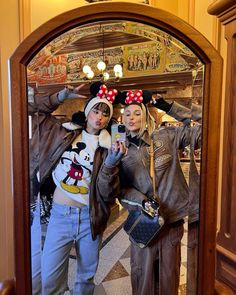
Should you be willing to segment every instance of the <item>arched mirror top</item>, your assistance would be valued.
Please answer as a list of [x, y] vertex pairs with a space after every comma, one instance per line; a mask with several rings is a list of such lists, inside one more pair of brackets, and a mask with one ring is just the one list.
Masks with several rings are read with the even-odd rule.
[[[164, 31], [182, 42], [200, 58], [204, 63], [208, 63], [210, 58], [218, 55], [217, 51], [212, 51], [213, 48], [206, 45], [210, 43], [196, 30], [187, 23], [172, 14], [157, 8], [148, 5], [123, 2], [116, 2], [116, 4], [107, 2], [105, 3], [96, 3], [83, 6], [59, 15], [42, 25], [29, 35], [21, 44], [12, 56], [11, 59], [16, 59], [26, 65], [28, 64], [36, 53], [51, 41], [66, 32], [78, 26], [85, 25], [92, 22], [110, 20], [127, 20], [150, 25]], [[33, 48], [30, 44], [34, 44]]]
[[[190, 58], [195, 56], [191, 50], [180, 41], [168, 33], [158, 28], [139, 22], [120, 20], [115, 20], [92, 22], [88, 24], [75, 27], [72, 29], [67, 31], [54, 39], [50, 42], [32, 59], [28, 65], [29, 69], [37, 67], [37, 64], [55, 55], [67, 53], [93, 51], [91, 50], [101, 49], [101, 47], [113, 47], [131, 44], [153, 42], [157, 42], [157, 51], [161, 51], [164, 46], [168, 45], [181, 54], [183, 58], [182, 60], [184, 69], [173, 69], [172, 71], [181, 71], [191, 67], [187, 65], [187, 61], [184, 62], [184, 58], [186, 56]], [[165, 69], [161, 68], [158, 72], [171, 72], [172, 69]]]
[[[55, 90], [63, 84], [74, 84], [84, 82], [90, 82], [100, 79], [102, 74], [104, 81], [108, 80], [108, 83], [116, 85], [121, 90], [138, 87], [141, 89], [148, 89], [153, 91], [164, 91], [168, 88], [177, 87], [183, 89], [192, 84], [202, 86], [204, 68], [202, 63], [196, 55], [185, 45], [173, 36], [158, 28], [138, 22], [119, 20], [113, 20], [109, 21], [99, 21], [76, 27], [64, 33], [50, 42], [37, 53], [27, 66], [27, 82], [31, 85], [40, 86], [41, 90]], [[105, 69], [102, 70], [97, 68], [97, 63], [100, 61], [105, 62]], [[83, 89], [83, 94], [89, 95], [88, 84]], [[120, 65], [120, 73], [115, 72], [114, 67], [116, 64]]]
[[[118, 27], [116, 34], [123, 32], [134, 38], [134, 42], [141, 40], [150, 44], [154, 42], [156, 46], [168, 41], [178, 53], [178, 58], [185, 62], [186, 68], [179, 70], [180, 74], [186, 72], [192, 73], [194, 69], [204, 66], [203, 101], [203, 137], [201, 175], [201, 195], [205, 197], [201, 199], [200, 208], [201, 227], [200, 231], [199, 280], [198, 284], [201, 294], [211, 294], [214, 287], [214, 265], [215, 225], [211, 222], [216, 219], [216, 202], [214, 198], [217, 194], [217, 168], [218, 152], [217, 145], [219, 138], [219, 119], [221, 88], [222, 59], [212, 45], [196, 30], [187, 23], [172, 14], [148, 5], [120, 2], [107, 2], [87, 5], [64, 13], [47, 22], [30, 34], [18, 47], [10, 59], [12, 108], [12, 118], [14, 114], [12, 137], [13, 141], [13, 173], [18, 176], [14, 178], [15, 212], [16, 268], [16, 289], [25, 294], [30, 294], [30, 258], [28, 254], [30, 250], [29, 235], [29, 182], [28, 122], [27, 103], [27, 82], [34, 83], [33, 75], [37, 74], [37, 59], [40, 60], [40, 54], [44, 53], [45, 60], [52, 58], [54, 53], [63, 53], [63, 49], [67, 51], [83, 39], [83, 31], [92, 31], [90, 37], [87, 33], [86, 38], [91, 38], [94, 33], [98, 35], [102, 25], [107, 39], [111, 32], [109, 27], [105, 28], [107, 23], [114, 28]], [[177, 68], [160, 68], [159, 76], [169, 73]], [[141, 33], [137, 32], [137, 22], [142, 28]], [[203, 274], [202, 269], [210, 276], [206, 279]], [[70, 81], [62, 81], [61, 83], [73, 83], [73, 76]], [[92, 49], [97, 50], [95, 43], [91, 43]], [[26, 270], [22, 274], [22, 265]], [[154, 41], [153, 36], [160, 39]], [[61, 40], [67, 41], [61, 45]], [[89, 40], [84, 40], [84, 45]], [[24, 230], [19, 232], [19, 227]], [[17, 171], [23, 171], [20, 175]], [[88, 50], [84, 46], [84, 51]]]

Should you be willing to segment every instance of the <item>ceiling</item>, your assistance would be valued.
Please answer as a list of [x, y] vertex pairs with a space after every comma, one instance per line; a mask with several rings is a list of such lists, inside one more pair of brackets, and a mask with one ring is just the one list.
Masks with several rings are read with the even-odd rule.
[[[134, 77], [124, 77], [118, 81], [118, 80], [111, 79], [107, 84], [112, 87], [116, 87], [121, 90], [136, 89], [148, 89], [154, 92], [156, 91], [162, 93], [166, 92], [169, 89], [175, 88], [178, 89], [184, 89], [189, 85], [193, 85], [193, 79], [192, 70], [197, 68], [199, 60], [196, 56], [185, 54], [184, 51], [179, 55], [189, 64], [189, 71], [169, 72], [153, 75], [142, 75], [142, 72]], [[145, 36], [132, 33], [125, 31], [103, 31], [99, 32], [87, 34], [71, 42], [67, 44], [56, 53], [56, 55], [80, 52], [87, 52], [104, 48], [104, 49], [133, 44], [139, 44], [149, 42], [151, 39]], [[50, 85], [40, 85], [39, 89], [44, 92], [61, 90], [61, 85], [55, 83]], [[194, 79], [194, 86], [202, 85], [202, 79], [203, 75], [201, 70]], [[89, 95], [89, 81], [85, 81], [86, 85], [83, 88], [83, 94]], [[97, 24], [101, 27], [103, 24], [107, 24], [106, 22]], [[73, 84], [77, 86], [78, 82]], [[158, 34], [156, 37], [158, 41]], [[116, 23], [114, 20], [112, 23]]]
[[150, 39], [140, 36], [132, 34], [121, 32], [104, 32], [104, 34], [100, 33], [100, 34], [89, 35], [81, 38], [67, 45], [56, 54], [61, 54], [77, 52], [83, 52], [100, 49], [104, 47], [104, 48], [108, 48], [121, 46], [130, 44], [141, 43], [150, 41]]

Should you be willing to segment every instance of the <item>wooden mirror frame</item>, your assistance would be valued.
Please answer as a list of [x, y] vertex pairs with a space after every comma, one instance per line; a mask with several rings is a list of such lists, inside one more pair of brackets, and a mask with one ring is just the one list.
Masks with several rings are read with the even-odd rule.
[[222, 60], [219, 54], [203, 35], [181, 19], [165, 11], [147, 5], [122, 2], [105, 2], [83, 6], [64, 13], [50, 20], [29, 35], [18, 47], [10, 59], [12, 130], [13, 176], [14, 213], [15, 235], [15, 285], [17, 294], [31, 294], [30, 242], [29, 191], [29, 160], [28, 137], [27, 88], [27, 80], [26, 67], [34, 56], [49, 42], [61, 34], [77, 26], [96, 21], [113, 20], [126, 20], [139, 22], [159, 28], [165, 31], [181, 41], [195, 53], [205, 66], [205, 73], [203, 101], [203, 131], [202, 136], [203, 140], [202, 151], [201, 178], [200, 221], [199, 265], [198, 278], [198, 294], [213, 294], [215, 279], [215, 248], [216, 226], [217, 186], [219, 143], [220, 131]]

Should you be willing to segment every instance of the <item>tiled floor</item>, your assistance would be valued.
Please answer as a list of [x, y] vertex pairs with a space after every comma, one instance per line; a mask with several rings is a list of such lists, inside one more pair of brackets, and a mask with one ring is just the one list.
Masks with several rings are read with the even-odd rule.
[[[128, 214], [124, 211], [107, 229], [104, 234], [102, 248], [100, 252], [100, 260], [95, 280], [96, 287], [95, 290], [94, 295], [131, 295], [130, 272], [130, 242], [128, 236], [124, 231], [122, 227], [122, 224]], [[182, 242], [182, 261], [179, 294], [182, 295], [186, 294], [186, 262], [187, 260], [186, 256], [187, 232], [186, 229]], [[73, 253], [72, 253], [69, 270], [69, 288], [73, 289], [73, 281], [76, 265], [76, 261], [73, 257]]]

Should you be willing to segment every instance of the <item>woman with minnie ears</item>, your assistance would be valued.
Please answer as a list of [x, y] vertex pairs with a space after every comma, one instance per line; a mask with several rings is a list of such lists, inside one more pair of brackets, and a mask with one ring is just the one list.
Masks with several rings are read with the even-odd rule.
[[[157, 99], [152, 98], [152, 92], [138, 90], [134, 91], [123, 92], [120, 98], [120, 102], [125, 105], [124, 112], [124, 123], [127, 129], [128, 147], [128, 152], [121, 160], [119, 166], [121, 191], [120, 189], [119, 199], [123, 206], [129, 210], [143, 210], [148, 211], [151, 205], [147, 199], [153, 197], [152, 181], [150, 175], [150, 157], [149, 153], [151, 141], [153, 139], [154, 147], [154, 155], [156, 186], [156, 191], [160, 199], [162, 212], [166, 220], [166, 224], [158, 236], [145, 248], [140, 248], [131, 242], [131, 272], [132, 294], [135, 295], [159, 294], [164, 295], [171, 295], [178, 294], [181, 258], [181, 241], [184, 231], [183, 224], [183, 220], [188, 214], [188, 202], [189, 196], [188, 187], [181, 169], [178, 155], [178, 151], [189, 144], [189, 128], [187, 125], [177, 128], [165, 128], [155, 129], [154, 121], [148, 110], [147, 103], [152, 102], [154, 106], [165, 111], [170, 115], [175, 117], [179, 120], [183, 119], [189, 121], [190, 117], [190, 110], [175, 103], [169, 104], [162, 97], [158, 96]], [[101, 173], [98, 177], [104, 177]]]
[[[72, 115], [72, 122], [62, 122], [56, 119], [51, 114], [59, 105], [67, 99], [79, 98], [78, 90], [83, 86], [72, 89], [67, 87], [58, 93], [48, 97], [35, 98], [35, 102], [29, 106], [32, 114], [36, 109], [39, 115], [40, 161], [39, 165], [32, 160], [35, 159], [33, 152], [38, 149], [32, 147], [31, 171], [33, 175], [39, 171], [41, 187], [46, 184], [51, 173], [55, 186], [53, 197], [53, 204], [42, 255], [41, 275], [42, 281], [41, 295], [62, 294], [68, 289], [67, 282], [69, 257], [71, 248], [75, 244], [77, 259], [77, 269], [73, 292], [76, 295], [93, 294], [94, 286], [93, 278], [97, 269], [101, 236], [105, 228], [110, 212], [109, 203], [114, 197], [114, 193], [118, 191], [118, 181], [113, 183], [109, 182], [109, 189], [103, 190], [103, 180], [97, 178], [100, 172], [110, 175], [115, 180], [118, 176], [118, 168], [105, 165], [101, 166], [111, 145], [111, 138], [106, 128], [113, 114], [112, 102], [118, 94], [117, 90], [108, 91], [107, 87], [98, 82], [91, 85], [90, 89], [92, 96], [84, 106], [84, 113], [79, 112]], [[124, 146], [117, 146], [114, 151], [110, 151], [107, 160], [118, 161], [124, 152]], [[33, 294], [40, 294], [40, 287], [35, 285], [33, 279]]]

